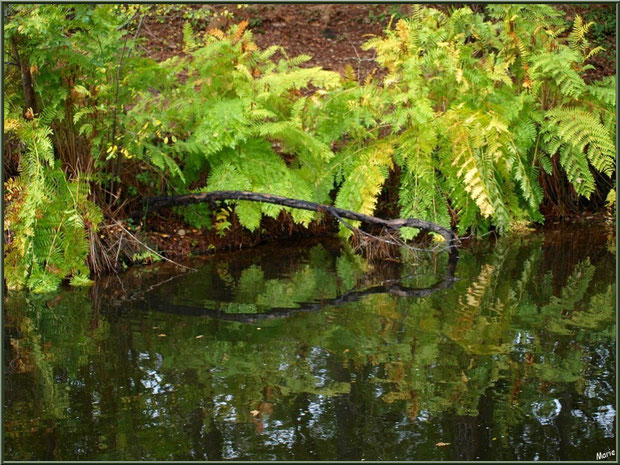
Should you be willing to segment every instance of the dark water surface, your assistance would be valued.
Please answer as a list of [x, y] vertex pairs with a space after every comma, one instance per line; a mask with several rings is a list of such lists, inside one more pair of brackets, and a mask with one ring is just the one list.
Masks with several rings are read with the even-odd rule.
[[430, 460], [596, 460], [596, 454], [615, 450], [616, 393], [615, 250], [603, 229], [578, 227], [473, 244], [462, 251], [452, 280], [446, 253], [402, 265], [389, 261], [371, 264], [329, 241], [264, 248], [186, 262], [198, 271], [183, 273], [166, 263], [99, 281], [93, 288], [40, 296], [14, 295], [5, 302], [4, 458], [10, 460]]

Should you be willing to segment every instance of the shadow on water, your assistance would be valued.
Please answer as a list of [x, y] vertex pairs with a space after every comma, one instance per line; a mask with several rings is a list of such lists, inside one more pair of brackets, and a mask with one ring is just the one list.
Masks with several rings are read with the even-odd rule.
[[391, 262], [369, 263], [336, 242], [313, 242], [189, 260], [196, 272], [179, 274], [178, 269], [162, 263], [103, 280], [88, 290], [66, 290], [51, 296], [15, 295], [5, 302], [5, 374], [4, 393], [5, 459], [22, 460], [537, 460], [596, 460], [596, 454], [613, 450], [615, 443], [615, 256], [605, 230], [581, 227], [571, 231], [502, 238], [495, 243], [477, 242], [462, 251], [457, 264], [445, 254], [421, 256], [401, 264]]

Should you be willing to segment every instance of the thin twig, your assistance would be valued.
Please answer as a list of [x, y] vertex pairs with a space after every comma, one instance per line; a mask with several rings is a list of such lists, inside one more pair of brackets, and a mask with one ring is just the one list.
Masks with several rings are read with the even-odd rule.
[[[188, 273], [182, 273], [173, 276], [165, 280], [152, 285], [147, 288], [143, 290], [141, 290], [130, 297], [128, 299], [132, 300], [137, 299], [152, 291], [156, 288], [177, 278], [181, 276], [184, 276]], [[196, 271], [198, 270], [193, 270]]]
[[358, 65], [357, 69], [357, 73], [358, 79], [360, 75], [361, 77], [361, 64], [362, 60], [360, 56], [357, 51], [356, 47], [355, 46], [350, 39], [348, 35], [349, 34], [345, 34], [345, 37], [352, 47], [357, 57]]
[[118, 262], [118, 259], [120, 252], [122, 244], [123, 236], [123, 232], [121, 232], [121, 235], [118, 242], [119, 245], [118, 246], [115, 258], [115, 264], [119, 263]]
[[[115, 145], [117, 123], [118, 117], [119, 96], [121, 73], [129, 36], [129, 34], [126, 34], [124, 44], [121, 53], [117, 70], [114, 107], [112, 130], [111, 137], [111, 146]], [[114, 168], [114, 178], [112, 179], [110, 196], [114, 196], [113, 192], [115, 187], [115, 178], [118, 174], [122, 157], [121, 153], [116, 155], [117, 156]], [[146, 13], [141, 16], [140, 21], [133, 39], [133, 43], [135, 46], [135, 42], [140, 32]], [[128, 51], [127, 60], [130, 58], [133, 48]]]
[[124, 285], [118, 274], [115, 274], [115, 276], [121, 286], [123, 294], [126, 295], [127, 293], [125, 289]]
[[115, 224], [124, 231], [137, 242], [148, 250], [156, 255], [162, 259], [167, 261], [177, 266], [191, 270], [198, 271], [194, 268], [183, 265], [165, 257], [157, 252], [141, 241], [132, 234], [119, 222]]

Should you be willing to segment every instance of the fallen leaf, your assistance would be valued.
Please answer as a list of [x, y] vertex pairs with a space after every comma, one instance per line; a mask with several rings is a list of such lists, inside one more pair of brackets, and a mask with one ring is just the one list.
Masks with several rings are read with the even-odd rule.
[[257, 416], [260, 412], [257, 410], [253, 410], [250, 412], [253, 416]]
[[439, 442], [435, 444], [437, 445], [435, 446], [442, 447], [450, 445], [450, 443]]

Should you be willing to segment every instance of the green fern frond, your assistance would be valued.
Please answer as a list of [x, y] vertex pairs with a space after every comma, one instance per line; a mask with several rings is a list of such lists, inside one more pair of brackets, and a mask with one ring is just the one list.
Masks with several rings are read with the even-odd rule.
[[194, 36], [193, 30], [189, 22], [185, 22], [183, 26], [183, 41], [184, 45], [187, 50], [192, 50], [198, 47], [198, 44]]
[[572, 147], [564, 145], [560, 150], [560, 163], [566, 173], [568, 179], [574, 187], [577, 194], [588, 198], [595, 189], [595, 183], [594, 178], [591, 172], [586, 158], [582, 152], [573, 150]]
[[586, 90], [589, 95], [612, 111], [615, 111], [616, 95], [616, 76], [609, 76], [587, 86]]
[[39, 120], [40, 124], [47, 126], [49, 126], [52, 122], [56, 116], [58, 110], [56, 107], [50, 106], [46, 106], [41, 112], [39, 116]]
[[579, 52], [566, 48], [556, 52], [547, 52], [539, 53], [530, 57], [530, 72], [532, 77], [537, 80], [546, 78], [551, 79], [565, 96], [574, 98], [578, 98], [582, 95], [586, 88], [585, 83], [577, 71], [573, 68], [573, 64], [579, 64], [582, 60]]
[[212, 170], [208, 178], [206, 191], [229, 190], [237, 190], [246, 191], [251, 190], [251, 182], [246, 176], [239, 172], [238, 168], [231, 162], [213, 166]]
[[[433, 172], [412, 172], [405, 168], [401, 173], [401, 181], [399, 189], [400, 218], [421, 218], [438, 224], [449, 228], [451, 219], [449, 212], [446, 199], [442, 192], [440, 185]], [[406, 240], [411, 239], [417, 235], [420, 231], [409, 228], [401, 228], [401, 236]]]
[[591, 112], [578, 108], [568, 108], [560, 107], [546, 112], [550, 123], [547, 127], [562, 143], [571, 147], [570, 153], [581, 153], [585, 151], [589, 161], [595, 169], [610, 176], [615, 168], [615, 145], [608, 131]]
[[236, 204], [235, 211], [240, 221], [241, 225], [247, 228], [251, 231], [255, 231], [258, 227], [260, 223], [261, 215], [261, 205], [255, 202], [242, 201], [238, 201]]
[[25, 159], [33, 166], [26, 167], [21, 171], [19, 183], [27, 186], [23, 193], [23, 202], [11, 206], [7, 214], [11, 222], [11, 227], [20, 238], [7, 246], [7, 280], [12, 288], [26, 286], [34, 292], [48, 292], [54, 289], [63, 278], [71, 276], [78, 271], [84, 275], [90, 273], [84, 262], [90, 250], [86, 230], [85, 218], [88, 217], [91, 227], [95, 229], [102, 218], [102, 213], [94, 204], [87, 199], [88, 189], [84, 181], [77, 179], [68, 182], [65, 174], [56, 164], [53, 157], [49, 128], [40, 125], [40, 119], [35, 127], [35, 121], [25, 127], [20, 136], [27, 144], [28, 150]]

